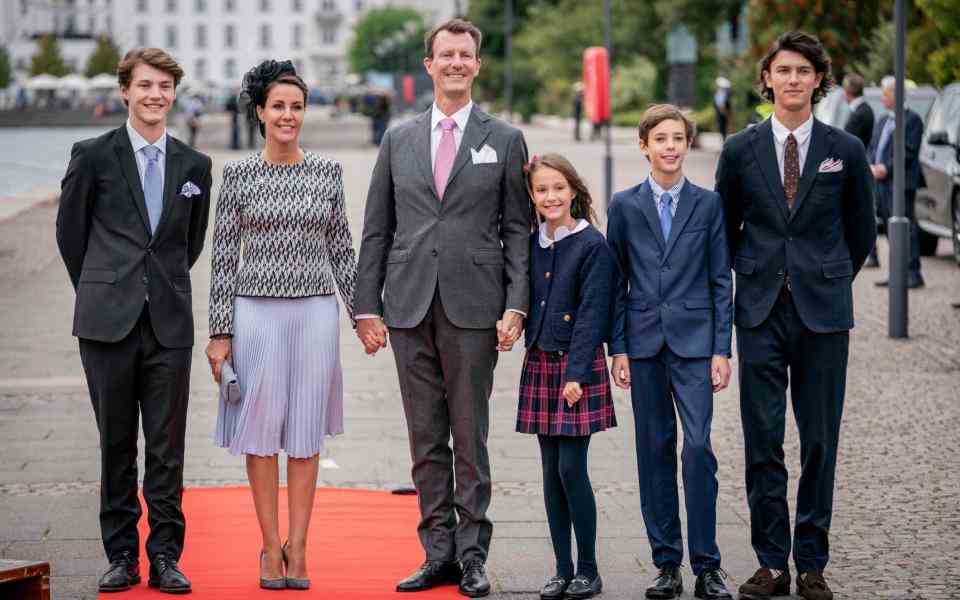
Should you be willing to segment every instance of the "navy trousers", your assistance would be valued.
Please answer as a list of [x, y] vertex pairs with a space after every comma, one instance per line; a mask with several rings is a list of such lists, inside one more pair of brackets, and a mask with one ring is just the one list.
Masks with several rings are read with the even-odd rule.
[[751, 517], [751, 541], [761, 566], [782, 570], [787, 569], [791, 545], [790, 520], [787, 499], [788, 474], [783, 453], [787, 385], [789, 380], [794, 415], [798, 428], [801, 447], [801, 471], [796, 505], [797, 511], [793, 543], [793, 557], [798, 572], [823, 571], [828, 561], [829, 552], [828, 535], [831, 521], [836, 459], [845, 389], [849, 332], [815, 333], [803, 325], [789, 292], [783, 291], [769, 316], [758, 328], [737, 328], [741, 408], [746, 460], [746, 488]]
[[683, 552], [677, 481], [677, 435], [676, 414], [679, 413], [684, 437], [681, 457], [685, 502], [688, 520], [688, 541], [690, 562], [695, 574], [705, 569], [720, 568], [721, 558], [716, 542], [717, 464], [710, 441], [713, 401], [709, 358], [680, 358], [665, 345], [655, 357], [630, 360], [631, 389], [642, 514], [651, 546], [653, 562], [658, 567], [682, 564]]

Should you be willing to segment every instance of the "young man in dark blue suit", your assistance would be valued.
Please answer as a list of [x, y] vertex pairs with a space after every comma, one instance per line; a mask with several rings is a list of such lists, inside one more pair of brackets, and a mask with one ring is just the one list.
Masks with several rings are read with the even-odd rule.
[[673, 105], [656, 105], [647, 110], [639, 126], [640, 147], [651, 163], [651, 176], [641, 184], [614, 195], [608, 213], [608, 241], [623, 273], [617, 295], [610, 354], [614, 355], [613, 376], [618, 387], [631, 389], [642, 512], [658, 575], [646, 594], [648, 598], [675, 598], [683, 592], [680, 569], [683, 553], [677, 484], [675, 410], [679, 413], [684, 435], [682, 467], [688, 523], [688, 541], [691, 565], [696, 576], [695, 597], [716, 600], [732, 598], [725, 587], [716, 540], [717, 463], [710, 442], [714, 393], [729, 383], [732, 318], [731, 277], [720, 196], [686, 181], [681, 168], [693, 134], [693, 124]]
[[728, 139], [720, 156], [715, 185], [723, 200], [730, 253], [736, 273], [735, 321], [737, 328], [741, 413], [745, 442], [747, 495], [751, 516], [751, 541], [761, 567], [740, 589], [741, 597], [766, 597], [789, 594], [790, 520], [786, 496], [788, 479], [783, 450], [787, 385], [789, 381], [801, 446], [801, 470], [792, 553], [798, 574], [798, 594], [809, 600], [827, 600], [833, 596], [822, 574], [827, 562], [837, 448], [845, 389], [849, 331], [853, 327], [852, 282], [874, 244], [876, 235], [872, 179], [862, 143], [851, 135], [813, 119], [812, 104], [822, 98], [831, 85], [830, 59], [817, 39], [800, 31], [780, 35], [761, 63], [762, 93], [775, 104], [771, 118]]

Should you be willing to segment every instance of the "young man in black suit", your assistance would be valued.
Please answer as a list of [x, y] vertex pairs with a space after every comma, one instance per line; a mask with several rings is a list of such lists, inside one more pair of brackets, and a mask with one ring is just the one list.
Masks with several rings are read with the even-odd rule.
[[852, 282], [874, 244], [876, 235], [872, 179], [862, 143], [851, 135], [813, 119], [811, 106], [828, 92], [832, 77], [829, 57], [816, 37], [798, 31], [779, 36], [760, 64], [762, 94], [775, 105], [771, 118], [728, 139], [718, 164], [716, 188], [723, 199], [728, 241], [736, 275], [735, 317], [746, 463], [746, 484], [751, 517], [751, 540], [761, 568], [740, 587], [741, 598], [789, 594], [790, 520], [786, 496], [788, 477], [783, 451], [787, 385], [789, 380], [801, 445], [801, 469], [792, 552], [798, 575], [798, 594], [809, 600], [833, 598], [822, 573], [827, 563], [836, 458], [845, 389], [849, 331], [853, 327]]
[[137, 495], [137, 463], [138, 413], [142, 413], [145, 442], [144, 496], [148, 505], [150, 532], [145, 546], [150, 560], [149, 585], [171, 593], [190, 592], [190, 583], [177, 566], [184, 544], [185, 520], [181, 509], [185, 429], [194, 328], [189, 270], [201, 253], [208, 221], [211, 179], [211, 159], [166, 134], [166, 119], [184, 72], [165, 51], [153, 48], [131, 50], [118, 67], [119, 86], [129, 114], [126, 124], [97, 138], [75, 143], [62, 187], [57, 223], [57, 242], [76, 294], [73, 334], [79, 338], [79, 348], [100, 435], [102, 469], [100, 523], [110, 567], [100, 579], [100, 591], [122, 591], [140, 582], [138, 523], [142, 511]]
[[[842, 85], [847, 102], [851, 111], [851, 115], [844, 127], [845, 131], [858, 138], [867, 149], [870, 145], [874, 129], [875, 117], [872, 107], [868, 104], [863, 96], [863, 90], [865, 83], [862, 77], [855, 73], [850, 73], [844, 77]], [[866, 268], [875, 268], [879, 266], [875, 247], [871, 252], [864, 266]]]

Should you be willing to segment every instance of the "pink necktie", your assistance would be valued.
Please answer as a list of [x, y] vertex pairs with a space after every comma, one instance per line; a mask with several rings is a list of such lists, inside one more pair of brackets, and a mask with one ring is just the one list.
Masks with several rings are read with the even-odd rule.
[[455, 159], [456, 149], [453, 129], [457, 126], [455, 120], [451, 118], [444, 118], [439, 123], [442, 129], [441, 139], [437, 151], [434, 166], [434, 179], [436, 190], [438, 195], [442, 200]]

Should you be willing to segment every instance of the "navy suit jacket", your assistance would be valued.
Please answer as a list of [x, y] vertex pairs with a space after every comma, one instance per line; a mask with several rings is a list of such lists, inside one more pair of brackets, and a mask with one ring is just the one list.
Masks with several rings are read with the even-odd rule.
[[[793, 299], [802, 322], [810, 330], [820, 333], [846, 331], [853, 327], [852, 283], [875, 242], [876, 234], [872, 177], [862, 143], [850, 134], [815, 120], [793, 210], [788, 212], [775, 150], [771, 122], [767, 120], [727, 139], [721, 154], [716, 175], [716, 188], [723, 200], [728, 241], [736, 275], [735, 321], [739, 327], [751, 328], [759, 326], [768, 316], [789, 274]], [[843, 162], [840, 171], [819, 173], [819, 166], [828, 158]]]
[[[918, 114], [910, 109], [905, 108], [905, 191], [910, 192], [924, 186], [919, 158], [923, 129], [923, 123]], [[885, 165], [888, 175], [884, 180], [875, 180], [877, 188], [878, 201], [883, 203], [888, 209], [892, 206], [893, 186], [893, 175], [894, 135], [892, 134], [880, 157], [880, 163]], [[882, 130], [888, 120], [893, 117], [886, 113], [877, 121], [867, 153], [870, 164], [874, 161]]]
[[730, 356], [732, 320], [732, 296], [730, 267], [721, 200], [716, 193], [699, 187], [688, 181], [683, 185], [668, 240], [664, 241], [651, 186], [646, 182], [615, 194], [608, 209], [608, 241], [621, 269], [610, 354], [628, 354], [631, 359], [654, 357], [666, 344], [676, 355], [688, 358], [706, 358], [716, 355]]

